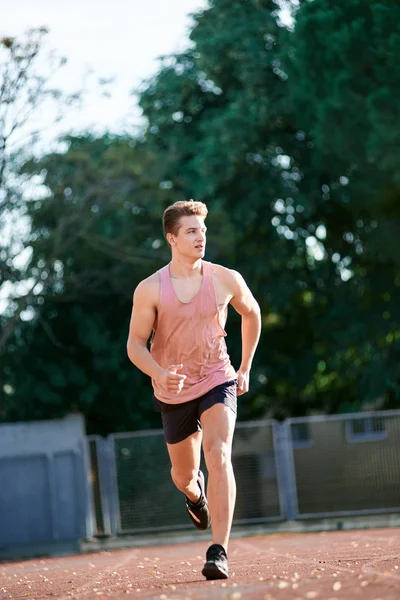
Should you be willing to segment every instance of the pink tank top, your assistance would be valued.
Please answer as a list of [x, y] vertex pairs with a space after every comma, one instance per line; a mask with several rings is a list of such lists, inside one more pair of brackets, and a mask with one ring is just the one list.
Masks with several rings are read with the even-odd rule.
[[211, 263], [202, 261], [203, 277], [199, 292], [190, 302], [184, 303], [178, 299], [172, 286], [169, 265], [158, 271], [159, 275], [160, 291], [156, 328], [153, 334], [150, 351], [154, 359], [163, 369], [175, 364], [183, 364], [183, 368], [178, 372], [187, 376], [182, 390], [179, 394], [172, 393], [152, 380], [155, 397], [165, 403], [178, 404], [200, 397], [216, 386], [236, 378], [236, 373], [231, 364], [225, 341], [226, 333], [220, 323]]

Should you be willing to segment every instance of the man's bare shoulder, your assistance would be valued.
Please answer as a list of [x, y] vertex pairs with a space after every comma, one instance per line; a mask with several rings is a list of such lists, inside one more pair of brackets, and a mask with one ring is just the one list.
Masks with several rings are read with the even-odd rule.
[[156, 304], [158, 300], [159, 292], [159, 274], [160, 273], [156, 272], [151, 275], [145, 279], [140, 282], [137, 286], [134, 293], [134, 300], [138, 301], [143, 300]]
[[244, 280], [239, 272], [221, 265], [212, 263], [213, 272], [218, 281], [220, 281], [223, 285], [231, 290], [236, 290], [244, 284]]

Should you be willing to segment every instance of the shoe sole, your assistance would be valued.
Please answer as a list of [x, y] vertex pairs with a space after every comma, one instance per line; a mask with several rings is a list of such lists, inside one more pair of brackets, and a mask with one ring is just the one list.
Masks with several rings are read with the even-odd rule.
[[[200, 521], [198, 519], [193, 513], [186, 503], [186, 509], [192, 521], [192, 522], [197, 529], [204, 531], [208, 529], [210, 527], [211, 523], [210, 519], [209, 519], [207, 524], [205, 525], [201, 525]], [[203, 472], [199, 469], [199, 475], [198, 480], [200, 480], [201, 484], [200, 488], [201, 488], [202, 493], [205, 497], [205, 480]], [[206, 500], [206, 504], [208, 511], [208, 504]]]
[[198, 481], [199, 479], [201, 484], [200, 487], [201, 491], [205, 496], [205, 481], [204, 474], [200, 469], [198, 475]]
[[228, 577], [228, 573], [219, 569], [215, 564], [206, 564], [203, 569], [202, 571], [202, 575], [208, 580], [227, 579]]

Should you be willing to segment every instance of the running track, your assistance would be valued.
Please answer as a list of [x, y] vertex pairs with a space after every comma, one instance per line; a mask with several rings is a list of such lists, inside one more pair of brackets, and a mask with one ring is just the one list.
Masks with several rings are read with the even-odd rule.
[[203, 541], [180, 545], [134, 548], [68, 556], [0, 563], [0, 599], [27, 599], [32, 600], [56, 598], [67, 600], [100, 600], [104, 598], [120, 599], [129, 597], [133, 599], [184, 600], [222, 599], [237, 600], [400, 600], [400, 531], [395, 528], [301, 534], [273, 534], [232, 540], [229, 550], [230, 577], [227, 581], [206, 582], [201, 574], [207, 543]]

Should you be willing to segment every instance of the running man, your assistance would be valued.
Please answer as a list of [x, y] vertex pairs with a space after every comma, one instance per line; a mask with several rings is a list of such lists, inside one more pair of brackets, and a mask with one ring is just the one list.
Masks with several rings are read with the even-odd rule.
[[[260, 334], [261, 324], [260, 309], [241, 275], [233, 270], [203, 260], [206, 246], [206, 230], [205, 221], [208, 211], [205, 203], [190, 201], [177, 202], [166, 209], [163, 215], [163, 231], [172, 253], [171, 262], [139, 284], [134, 293], [127, 351], [131, 362], [152, 379], [155, 403], [161, 414], [165, 438], [172, 466], [171, 474], [174, 484], [185, 496], [186, 509], [194, 525], [199, 529], [212, 528], [212, 544], [208, 549], [202, 574], [208, 579], [226, 579], [228, 575], [227, 551], [236, 497], [236, 486], [231, 460], [231, 450], [236, 419], [237, 397], [248, 391], [251, 365]], [[242, 360], [237, 373], [231, 364], [225, 341], [225, 326], [229, 303], [242, 316]], [[207, 498], [205, 490], [204, 474], [199, 470], [202, 447], [208, 472]], [[151, 335], [150, 352], [147, 345]]]

